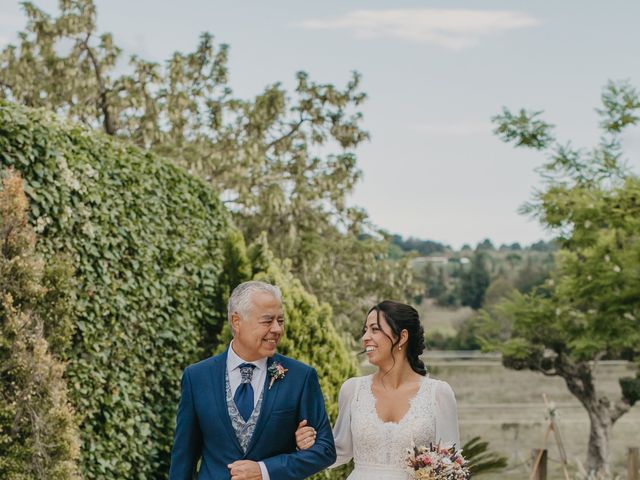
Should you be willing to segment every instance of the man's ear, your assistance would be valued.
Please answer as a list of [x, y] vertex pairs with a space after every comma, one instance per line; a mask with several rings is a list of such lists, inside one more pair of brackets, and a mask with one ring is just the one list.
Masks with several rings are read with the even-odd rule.
[[235, 336], [235, 334], [239, 328], [239, 325], [241, 321], [241, 319], [238, 313], [234, 312], [231, 316], [231, 322], [232, 332]]

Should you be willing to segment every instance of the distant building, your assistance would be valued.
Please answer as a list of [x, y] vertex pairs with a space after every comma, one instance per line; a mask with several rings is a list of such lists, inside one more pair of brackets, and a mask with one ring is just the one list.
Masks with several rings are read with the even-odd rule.
[[423, 256], [421, 257], [417, 257], [411, 260], [411, 265], [415, 268], [423, 268], [426, 264], [441, 265], [446, 265], [450, 263], [457, 263], [465, 265], [470, 263], [470, 259], [466, 257], [460, 257], [454, 256], [450, 257], [444, 256]]
[[425, 261], [429, 263], [440, 264], [444, 264], [448, 263], [449, 258], [442, 256], [428, 256], [426, 257], [422, 257]]

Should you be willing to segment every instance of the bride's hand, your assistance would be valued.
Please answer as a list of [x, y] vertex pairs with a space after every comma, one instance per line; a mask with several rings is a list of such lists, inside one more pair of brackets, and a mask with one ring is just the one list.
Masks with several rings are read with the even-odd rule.
[[295, 433], [296, 443], [298, 449], [303, 450], [308, 449], [315, 444], [316, 432], [314, 428], [307, 425], [307, 420], [302, 420], [299, 424], [297, 429]]

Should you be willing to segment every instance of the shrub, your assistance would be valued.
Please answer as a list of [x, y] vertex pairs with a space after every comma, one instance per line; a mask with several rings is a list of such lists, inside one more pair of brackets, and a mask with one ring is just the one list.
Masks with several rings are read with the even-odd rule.
[[[71, 274], [70, 269], [62, 262], [45, 264], [35, 252], [35, 234], [27, 221], [28, 205], [20, 177], [10, 172], [6, 177], [0, 190], [0, 453], [0, 478], [10, 480], [47, 479], [67, 480], [80, 478], [77, 462], [79, 454], [79, 438], [74, 416], [67, 399], [66, 383], [63, 378], [64, 364], [53, 350], [64, 351], [70, 340], [71, 331], [68, 314], [69, 303], [65, 290]], [[50, 344], [45, 337], [46, 330], [54, 341]], [[48, 311], [46, 316], [37, 313]]]

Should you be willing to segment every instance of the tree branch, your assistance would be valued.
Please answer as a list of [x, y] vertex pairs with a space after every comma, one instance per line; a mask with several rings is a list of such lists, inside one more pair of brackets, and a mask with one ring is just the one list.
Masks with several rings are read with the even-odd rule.
[[550, 370], [546, 370], [540, 367], [536, 367], [535, 370], [544, 375], [547, 376], [551, 377], [556, 376], [560, 376], [560, 374], [556, 369]]
[[197, 83], [203, 78], [203, 73], [202, 73], [206, 65], [207, 61], [206, 53], [200, 57], [202, 58], [201, 59], [200, 64], [191, 83], [191, 91], [195, 88]]
[[108, 135], [114, 136], [116, 132], [114, 121], [110, 112], [107, 100], [107, 96], [109, 92], [105, 87], [100, 66], [98, 61], [93, 51], [88, 43], [91, 36], [91, 32], [89, 32], [86, 37], [81, 43], [93, 67], [96, 79], [98, 84], [100, 101], [98, 107], [102, 111], [103, 117], [103, 128]]
[[282, 136], [272, 141], [266, 146], [266, 150], [268, 150], [277, 144], [286, 139], [290, 137], [299, 130], [303, 123], [309, 119], [301, 118], [292, 128], [291, 130]]
[[594, 402], [597, 401], [595, 389], [593, 383], [593, 379], [592, 370], [588, 363], [582, 362], [575, 363], [566, 355], [560, 353], [556, 360], [556, 367], [558, 368], [560, 376], [564, 379], [568, 389], [588, 410], [592, 407]]
[[600, 351], [594, 356], [593, 363], [594, 367], [606, 356], [607, 352], [605, 351]]
[[612, 409], [611, 415], [611, 419], [612, 425], [623, 415], [631, 409], [631, 405], [623, 398], [616, 401]]

